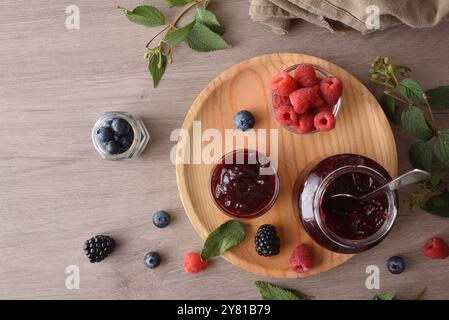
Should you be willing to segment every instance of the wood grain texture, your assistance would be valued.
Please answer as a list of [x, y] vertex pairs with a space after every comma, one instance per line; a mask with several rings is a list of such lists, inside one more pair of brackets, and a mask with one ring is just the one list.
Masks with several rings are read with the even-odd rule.
[[[449, 299], [447, 287], [449, 260], [433, 261], [426, 259], [419, 249], [434, 234], [449, 240], [449, 220], [429, 215], [423, 211], [411, 212], [402, 202], [397, 223], [387, 238], [376, 248], [355, 256], [343, 265], [322, 274], [302, 279], [273, 280], [244, 271], [220, 258], [213, 260], [208, 270], [195, 276], [185, 274], [181, 267], [184, 252], [201, 249], [202, 243], [185, 214], [177, 189], [175, 167], [168, 159], [175, 142], [170, 141], [170, 133], [181, 126], [188, 110], [202, 89], [222, 71], [243, 60], [264, 54], [279, 52], [301, 52], [326, 59], [349, 71], [372, 91], [379, 94], [368, 82], [367, 71], [372, 60], [379, 54], [390, 55], [395, 61], [412, 67], [414, 76], [426, 89], [447, 84], [449, 47], [446, 23], [432, 29], [414, 30], [404, 26], [365, 37], [355, 33], [335, 34], [306, 23], [298, 23], [289, 35], [281, 37], [272, 34], [268, 28], [251, 22], [248, 16], [248, 2], [240, 0], [212, 1], [211, 6], [226, 27], [225, 39], [234, 45], [232, 49], [206, 54], [194, 53], [184, 44], [176, 48], [174, 58], [158, 88], [154, 91], [142, 57], [145, 45], [156, 31], [129, 23], [115, 5], [134, 7], [143, 1], [77, 0], [40, 1], [36, 0], [2, 0], [2, 6], [9, 12], [0, 19], [0, 173], [0, 298], [63, 299], [101, 298], [136, 299], [260, 299], [253, 281], [268, 280], [279, 285], [298, 289], [319, 299], [368, 299], [377, 293], [396, 287], [399, 298], [412, 298], [424, 286], [429, 287], [424, 299]], [[123, 163], [101, 161], [90, 141], [91, 127], [102, 113], [111, 110], [125, 110], [139, 113], [149, 130], [153, 140], [140, 160]], [[92, 266], [83, 255], [82, 242], [97, 232], [113, 235], [119, 245], [116, 252], [100, 264]], [[394, 126], [400, 173], [409, 170], [408, 147], [413, 141], [401, 127]], [[65, 7], [77, 3], [81, 12], [81, 30], [66, 30], [65, 25]], [[385, 265], [386, 258], [395, 254], [401, 254], [407, 261], [407, 271], [399, 276], [389, 274]], [[150, 214], [159, 209], [167, 209], [174, 219], [169, 228], [161, 230], [152, 227]], [[66, 290], [65, 267], [74, 264], [80, 267], [80, 290]], [[369, 264], [380, 267], [380, 290], [369, 290], [365, 288], [366, 268]], [[158, 250], [165, 260], [157, 270], [145, 269], [141, 260], [148, 250]], [[162, 0], [145, 0], [150, 4], [160, 6], [169, 19], [176, 17], [177, 9], [168, 9]], [[440, 112], [436, 119], [441, 126], [449, 124], [449, 114]], [[403, 202], [413, 188], [400, 191]]]
[[[279, 197], [274, 205], [266, 214], [254, 219], [244, 219], [243, 222], [247, 225], [245, 241], [225, 254], [225, 258], [232, 263], [248, 271], [265, 276], [283, 278], [300, 278], [317, 274], [333, 268], [350, 259], [352, 255], [334, 253], [321, 247], [312, 240], [302, 226], [297, 206], [297, 196], [294, 195], [299, 176], [315, 161], [340, 153], [351, 153], [364, 155], [382, 164], [393, 176], [397, 176], [397, 155], [395, 141], [387, 119], [375, 98], [357, 79], [336, 65], [315, 57], [301, 54], [281, 53], [256, 57], [242, 62], [226, 70], [207, 85], [194, 102], [187, 115], [182, 127], [190, 138], [188, 147], [191, 158], [196, 150], [194, 146], [194, 121], [201, 124], [201, 134], [209, 129], [219, 130], [222, 134], [219, 145], [224, 147], [214, 155], [216, 161], [239, 146], [248, 147], [248, 135], [238, 133], [233, 144], [226, 144], [225, 130], [234, 128], [232, 117], [243, 108], [250, 111], [256, 119], [255, 131], [276, 129], [279, 137], [278, 142], [271, 148], [267, 148], [271, 156], [277, 153], [278, 171], [281, 184]], [[332, 132], [301, 135], [292, 133], [280, 127], [271, 112], [269, 85], [270, 79], [281, 71], [295, 64], [308, 63], [320, 66], [332, 74], [341, 78], [344, 84], [341, 108], [337, 118], [337, 126]], [[218, 209], [209, 193], [209, 178], [214, 164], [193, 164], [189, 163], [177, 164], [177, 180], [181, 198], [190, 220], [201, 237], [205, 239], [209, 233], [230, 218]], [[282, 244], [280, 254], [269, 258], [258, 256], [254, 249], [254, 238], [257, 228], [264, 224], [272, 224], [276, 226]], [[288, 261], [290, 254], [299, 243], [307, 243], [312, 248], [315, 258], [314, 268], [309, 273], [296, 273], [288, 269]], [[265, 147], [271, 139], [268, 130], [259, 141]], [[179, 143], [178, 154], [186, 153], [186, 144]], [[203, 149], [212, 142], [208, 140], [201, 143]]]

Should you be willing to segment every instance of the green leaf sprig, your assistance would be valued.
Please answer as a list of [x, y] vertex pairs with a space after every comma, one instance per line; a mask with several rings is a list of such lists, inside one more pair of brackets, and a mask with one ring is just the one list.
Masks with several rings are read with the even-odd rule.
[[290, 289], [285, 289], [271, 284], [263, 281], [256, 281], [255, 284], [259, 291], [263, 300], [310, 300], [313, 298], [308, 296], [296, 290]]
[[[173, 61], [173, 48], [184, 42], [193, 50], [201, 52], [206, 52], [224, 49], [232, 47], [223, 38], [224, 28], [220, 23], [216, 15], [208, 9], [210, 0], [165, 0], [169, 7], [183, 7], [183, 9], [171, 23], [167, 23], [164, 15], [157, 7], [149, 5], [142, 5], [130, 10], [119, 6], [118, 8], [122, 10], [129, 21], [147, 27], [155, 27], [162, 26], [162, 28], [146, 45], [147, 51], [144, 55], [144, 58], [147, 62], [149, 72], [153, 80], [153, 86], [156, 88], [165, 72], [167, 63], [171, 64]], [[194, 7], [196, 7], [196, 13], [193, 20], [189, 23], [180, 27], [178, 24], [182, 17]], [[151, 47], [151, 44], [159, 37], [158, 45]]]
[[[442, 86], [425, 92], [418, 82], [411, 78], [411, 69], [403, 65], [392, 65], [390, 57], [377, 57], [370, 68], [371, 82], [383, 87], [384, 93], [379, 101], [387, 117], [393, 122], [397, 124], [401, 123], [408, 133], [418, 139], [409, 149], [409, 155], [412, 165], [417, 168], [432, 172], [432, 178], [420, 185], [410, 198], [410, 210], [421, 208], [433, 214], [449, 217], [449, 181], [445, 180], [449, 175], [449, 129], [439, 128], [435, 120], [434, 111], [449, 110], [449, 86]], [[443, 166], [443, 170], [434, 170], [435, 158], [439, 160], [438, 169]]]
[[245, 230], [245, 225], [237, 220], [229, 220], [218, 227], [209, 234], [205, 241], [203, 248], [201, 252], [201, 259], [204, 261], [209, 259], [213, 257], [219, 256], [232, 247], [237, 245], [242, 242], [245, 238], [246, 233]]

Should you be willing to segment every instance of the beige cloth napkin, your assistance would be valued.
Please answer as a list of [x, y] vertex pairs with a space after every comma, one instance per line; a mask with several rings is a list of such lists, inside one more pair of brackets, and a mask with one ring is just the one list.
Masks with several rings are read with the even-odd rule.
[[291, 19], [301, 19], [323, 27], [333, 32], [353, 29], [365, 34], [378, 30], [366, 23], [367, 19], [372, 22], [369, 18], [374, 11], [367, 10], [368, 6], [378, 6], [380, 15], [380, 31], [403, 23], [414, 28], [431, 27], [448, 18], [449, 12], [449, 0], [250, 0], [249, 14], [253, 21], [261, 22], [269, 26], [278, 34], [284, 34], [288, 32]]

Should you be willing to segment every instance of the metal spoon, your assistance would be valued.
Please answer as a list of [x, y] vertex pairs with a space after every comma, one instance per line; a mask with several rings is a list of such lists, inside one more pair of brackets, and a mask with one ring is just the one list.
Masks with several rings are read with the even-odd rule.
[[419, 169], [415, 169], [408, 172], [395, 179], [381, 187], [377, 189], [359, 197], [349, 194], [336, 194], [330, 197], [329, 200], [338, 198], [343, 197], [352, 199], [351, 202], [359, 202], [373, 199], [378, 195], [383, 192], [396, 190], [404, 186], [419, 182], [430, 178], [432, 176], [427, 172]]

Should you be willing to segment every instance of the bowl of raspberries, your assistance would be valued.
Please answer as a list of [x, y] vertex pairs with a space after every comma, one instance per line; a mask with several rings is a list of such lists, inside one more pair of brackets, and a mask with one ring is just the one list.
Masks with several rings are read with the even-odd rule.
[[310, 64], [298, 64], [290, 67], [284, 70], [270, 80], [271, 99], [272, 109], [276, 119], [280, 124], [283, 127], [294, 133], [305, 134], [330, 131], [335, 128], [336, 118], [341, 106], [341, 99], [343, 91], [343, 84], [340, 78], [332, 75], [324, 69], [318, 66]]

